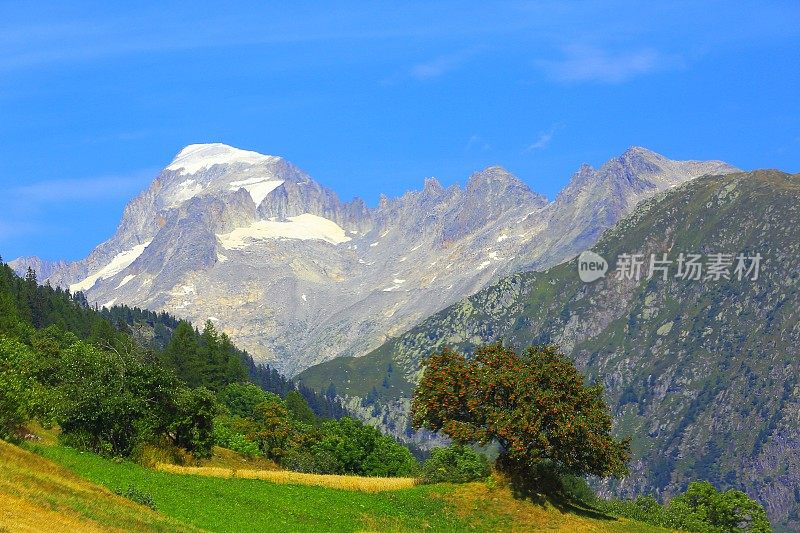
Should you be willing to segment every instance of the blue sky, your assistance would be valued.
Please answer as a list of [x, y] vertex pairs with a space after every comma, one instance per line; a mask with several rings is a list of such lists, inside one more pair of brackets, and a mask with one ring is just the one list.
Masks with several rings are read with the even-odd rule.
[[216, 141], [289, 159], [347, 199], [357, 194], [374, 206], [381, 191], [393, 196], [422, 185], [424, 176], [437, 176], [444, 184], [463, 183], [471, 172], [495, 163], [504, 166], [551, 199], [583, 161], [597, 166], [632, 145], [642, 145], [673, 158], [722, 159], [745, 169], [768, 167], [800, 172], [800, 2], [422, 2], [416, 3], [156, 2], [129, 8], [121, 2], [0, 2], [0, 252], [5, 261], [23, 254], [55, 259], [79, 259], [114, 232], [123, 208], [185, 144]]

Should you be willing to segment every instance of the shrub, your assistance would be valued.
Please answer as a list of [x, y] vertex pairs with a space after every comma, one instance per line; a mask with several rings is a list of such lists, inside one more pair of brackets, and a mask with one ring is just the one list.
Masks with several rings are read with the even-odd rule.
[[594, 505], [599, 510], [612, 515], [624, 517], [667, 528], [708, 533], [765, 533], [771, 531], [764, 508], [745, 494], [737, 490], [718, 491], [708, 481], [690, 483], [685, 493], [676, 496], [666, 506], [662, 506], [651, 496], [641, 496], [633, 500], [597, 500]]
[[674, 498], [668, 505], [668, 511], [675, 516], [679, 516], [702, 522], [712, 527], [708, 531], [740, 532], [770, 532], [770, 527], [764, 508], [741, 491], [731, 489], [721, 493], [707, 481], [690, 483], [685, 493]]
[[410, 475], [416, 467], [416, 461], [410, 451], [390, 437], [381, 434], [380, 430], [348, 417], [337, 420], [326, 421], [321, 428], [322, 437], [310, 447], [313, 453], [327, 458], [326, 463], [334, 469], [325, 473], [362, 475], [369, 476], [403, 476]]
[[113, 492], [119, 496], [126, 498], [137, 503], [145, 506], [155, 511], [156, 510], [156, 506], [151, 494], [148, 492], [139, 490], [134, 485], [129, 485], [126, 489], [116, 488]]
[[253, 417], [256, 405], [271, 399], [277, 399], [277, 396], [266, 392], [256, 385], [249, 383], [244, 384], [236, 383], [232, 383], [223, 388], [218, 394], [218, 399], [223, 405], [229, 409], [231, 415], [242, 417]]
[[29, 417], [33, 410], [34, 402], [33, 388], [35, 384], [28, 372], [28, 369], [34, 361], [30, 350], [19, 342], [0, 337], [0, 438], [11, 437]]
[[215, 424], [214, 429], [214, 440], [215, 444], [221, 447], [229, 449], [247, 457], [252, 458], [261, 454], [258, 444], [248, 439], [242, 434], [234, 431], [223, 424]]
[[321, 427], [292, 421], [289, 436], [283, 442], [283, 452], [279, 459], [280, 465], [287, 469], [304, 472], [324, 474], [351, 474], [367, 476], [393, 477], [414, 475], [418, 465], [410, 451], [390, 437], [381, 434], [377, 429], [350, 418], [346, 417], [338, 420], [326, 420]]
[[437, 483], [442, 482], [463, 483], [485, 479], [489, 474], [489, 465], [486, 457], [466, 446], [454, 444], [447, 447], [442, 447], [433, 449], [429, 458], [422, 466], [422, 480], [426, 483]]
[[384, 435], [378, 438], [369, 454], [364, 461], [363, 466], [363, 470], [364, 474], [369, 476], [392, 477], [405, 477], [413, 475], [418, 470], [418, 463], [410, 451], [404, 446], [398, 443], [393, 438]]
[[178, 390], [175, 396], [175, 401], [177, 409], [177, 413], [170, 427], [176, 445], [180, 446], [199, 458], [211, 457], [214, 440], [213, 429], [213, 421], [218, 411], [215, 397], [212, 392], [205, 388], [189, 389], [184, 388]]

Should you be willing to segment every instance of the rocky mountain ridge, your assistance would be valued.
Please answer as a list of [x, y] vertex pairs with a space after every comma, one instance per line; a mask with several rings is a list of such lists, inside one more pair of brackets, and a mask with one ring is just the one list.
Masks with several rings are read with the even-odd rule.
[[[365, 419], [398, 436], [425, 444], [430, 435], [411, 433], [408, 424], [409, 399], [422, 370], [425, 357], [447, 345], [468, 354], [481, 344], [501, 340], [518, 349], [534, 344], [557, 344], [589, 379], [602, 384], [614, 416], [617, 435], [633, 437], [631, 475], [620, 482], [600, 486], [604, 492], [627, 496], [654, 494], [665, 499], [683, 490], [690, 480], [709, 480], [718, 488], [740, 488], [764, 504], [773, 522], [788, 531], [797, 531], [800, 520], [800, 294], [800, 176], [770, 170], [699, 178], [645, 200], [628, 216], [606, 231], [592, 250], [608, 263], [606, 275], [588, 284], [581, 280], [576, 259], [541, 272], [523, 272], [506, 278], [432, 316], [364, 357], [338, 359], [307, 369], [297, 378], [310, 387], [322, 389], [332, 386]], [[635, 255], [642, 261], [638, 275], [628, 266]], [[689, 255], [696, 255], [700, 270], [688, 270]]]
[[[146, 189], [127, 205], [116, 233], [83, 260], [54, 268], [47, 278], [49, 282], [84, 292], [89, 300], [103, 306], [121, 303], [170, 312], [199, 324], [210, 319], [257, 359], [292, 375], [310, 366], [336, 357], [363, 355], [433, 313], [505, 276], [523, 270], [540, 270], [558, 264], [594, 243], [601, 233], [643, 199], [704, 174], [736, 171], [722, 162], [673, 161], [642, 148], [632, 148], [596, 170], [584, 165], [552, 203], [500, 167], [490, 167], [471, 176], [464, 187], [444, 187], [435, 179], [426, 180], [423, 189], [392, 198], [382, 197], [377, 207], [369, 208], [359, 198], [346, 203], [287, 160], [218, 144], [186, 146]], [[11, 262], [20, 271], [33, 261], [29, 259]]]

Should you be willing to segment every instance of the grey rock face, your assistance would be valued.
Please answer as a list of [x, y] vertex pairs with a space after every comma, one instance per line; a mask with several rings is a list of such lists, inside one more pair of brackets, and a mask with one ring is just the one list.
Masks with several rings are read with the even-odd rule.
[[504, 170], [493, 166], [470, 177], [465, 188], [445, 188], [434, 179], [425, 180], [424, 188], [393, 199], [383, 197], [374, 210], [358, 199], [346, 203], [286, 160], [217, 144], [187, 146], [155, 179], [149, 188], [128, 204], [116, 233], [82, 261], [52, 269], [49, 282], [84, 291], [90, 301], [103, 305], [126, 304], [166, 311], [200, 324], [209, 318], [256, 358], [292, 376], [309, 366], [341, 356], [361, 356], [433, 313], [511, 273], [526, 269], [542, 269], [559, 263], [594, 243], [599, 235], [642, 199], [697, 176], [736, 170], [721, 162], [676, 162], [636, 147], [596, 170], [585, 165], [553, 203]]
[[27, 273], [27, 269], [31, 268], [37, 273], [37, 277], [42, 280], [51, 276], [54, 272], [68, 268], [68, 263], [61, 261], [51, 261], [43, 260], [35, 256], [20, 257], [9, 262], [9, 265], [18, 275], [23, 276]]

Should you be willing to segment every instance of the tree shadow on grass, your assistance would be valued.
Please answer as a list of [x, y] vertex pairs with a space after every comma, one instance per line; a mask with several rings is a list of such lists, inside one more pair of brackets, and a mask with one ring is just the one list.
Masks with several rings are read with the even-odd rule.
[[563, 513], [568, 513], [596, 520], [616, 521], [616, 517], [604, 513], [593, 507], [591, 503], [577, 497], [565, 485], [563, 477], [553, 472], [544, 470], [533, 473], [508, 475], [508, 481], [514, 498], [529, 501], [542, 506], [548, 503]]

